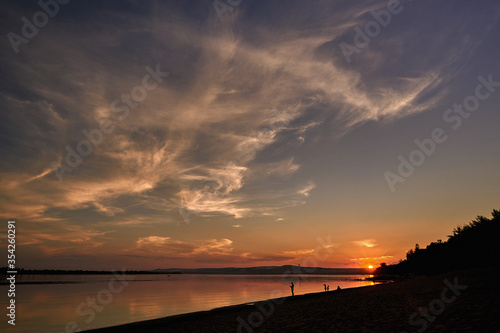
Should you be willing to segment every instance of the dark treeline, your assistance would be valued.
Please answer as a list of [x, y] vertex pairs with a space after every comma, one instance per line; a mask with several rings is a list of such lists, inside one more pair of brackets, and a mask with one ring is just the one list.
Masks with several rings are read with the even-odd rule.
[[376, 275], [396, 275], [419, 274], [431, 275], [450, 271], [482, 267], [490, 267], [495, 266], [499, 263], [498, 250], [498, 239], [500, 235], [500, 210], [493, 210], [491, 218], [480, 216], [468, 224], [454, 229], [452, 235], [448, 235], [448, 240], [443, 242], [439, 240], [428, 245], [425, 249], [421, 248], [416, 244], [415, 249], [409, 250], [406, 254], [406, 259], [401, 261], [397, 264], [391, 265], [382, 264], [376, 271]]

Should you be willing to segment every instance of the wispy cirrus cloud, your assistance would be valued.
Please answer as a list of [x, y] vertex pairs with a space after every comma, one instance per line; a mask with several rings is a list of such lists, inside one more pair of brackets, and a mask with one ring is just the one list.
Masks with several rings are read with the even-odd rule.
[[[308, 133], [322, 124], [325, 118], [307, 120], [303, 117], [309, 109], [321, 109], [323, 114], [332, 113], [347, 130], [354, 125], [386, 115], [397, 116], [420, 111], [424, 104], [415, 104], [417, 96], [427, 88], [440, 80], [438, 72], [402, 79], [392, 85], [371, 89], [362, 83], [362, 76], [356, 71], [321, 57], [321, 47], [337, 36], [343, 27], [330, 27], [312, 34], [296, 31], [278, 41], [275, 34], [268, 34], [262, 48], [242, 35], [228, 34], [224, 31], [204, 33], [190, 26], [172, 25], [157, 17], [154, 25], [139, 21], [145, 31], [159, 42], [152, 47], [151, 54], [169, 43], [189, 53], [197, 49], [196, 71], [188, 71], [186, 60], [174, 53], [160, 61], [162, 66], [175, 69], [171, 79], [149, 95], [141, 105], [141, 110], [132, 110], [124, 121], [113, 120], [118, 127], [73, 175], [66, 175], [64, 185], [57, 184], [47, 168], [56, 156], [60, 161], [64, 156], [64, 143], [70, 144], [82, 138], [81, 130], [96, 127], [100, 119], [113, 116], [111, 105], [113, 99], [137, 84], [141, 77], [138, 65], [127, 73], [117, 71], [116, 67], [105, 68], [99, 63], [88, 63], [86, 70], [101, 74], [92, 76], [93, 85], [82, 86], [83, 71], [75, 65], [91, 56], [85, 48], [85, 42], [97, 42], [123, 38], [116, 32], [96, 38], [91, 31], [77, 47], [77, 59], [63, 59], [63, 66], [70, 67], [73, 75], [67, 77], [66, 85], [77, 87], [71, 94], [78, 98], [74, 101], [59, 92], [56, 73], [48, 74], [43, 84], [36, 78], [24, 89], [32, 89], [40, 98], [39, 107], [47, 111], [36, 116], [47, 119], [54, 130], [51, 138], [37, 121], [30, 132], [47, 140], [48, 149], [25, 181], [41, 182], [56, 194], [39, 208], [42, 212], [53, 206], [69, 209], [94, 206], [105, 216], [128, 212], [118, 204], [108, 207], [106, 203], [129, 193], [169, 196], [162, 209], [175, 211], [176, 205], [197, 213], [221, 213], [239, 217], [257, 215], [264, 211], [262, 205], [252, 206], [243, 191], [246, 184], [261, 175], [281, 177], [295, 174], [300, 168], [291, 155], [281, 162], [254, 160], [260, 151], [279, 144], [283, 135], [294, 135], [298, 146], [302, 145]], [[11, 108], [32, 108], [29, 100], [11, 100]], [[193, 83], [180, 89], [174, 85], [183, 75]], [[69, 51], [67, 47], [48, 40], [47, 46], [63, 52]], [[297, 192], [307, 198], [314, 185], [310, 182]], [[124, 78], [111, 88], [105, 88], [110, 79], [119, 75]], [[26, 186], [26, 190], [36, 196], [39, 192], [36, 186]], [[283, 207], [288, 207], [292, 201], [302, 205], [302, 200], [281, 202]], [[17, 172], [13, 171], [19, 180], [16, 189], [24, 181]], [[40, 66], [50, 66], [41, 56]], [[270, 212], [281, 204], [271, 204]], [[22, 79], [23, 70], [15, 76]], [[70, 113], [71, 107], [80, 114]], [[163, 184], [170, 184], [166, 190]]]

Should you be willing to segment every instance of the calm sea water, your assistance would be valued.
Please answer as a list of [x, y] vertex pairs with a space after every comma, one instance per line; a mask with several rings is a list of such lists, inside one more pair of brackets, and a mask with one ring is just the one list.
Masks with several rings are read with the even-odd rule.
[[[121, 324], [178, 314], [211, 309], [226, 306], [290, 295], [289, 280], [280, 275], [136, 275], [133, 280], [123, 284], [112, 275], [32, 275], [18, 276], [18, 281], [37, 282], [36, 284], [16, 284], [16, 327], [7, 324], [7, 316], [2, 314], [1, 332], [72, 332], [71, 328], [84, 330]], [[347, 288], [372, 285], [372, 282], [363, 281], [364, 275], [309, 275], [298, 280], [294, 279], [295, 295], [323, 291], [323, 284], [329, 285], [331, 290], [339, 287]], [[6, 313], [8, 285], [0, 285], [0, 291], [2, 312]], [[55, 281], [59, 283], [45, 283]]]

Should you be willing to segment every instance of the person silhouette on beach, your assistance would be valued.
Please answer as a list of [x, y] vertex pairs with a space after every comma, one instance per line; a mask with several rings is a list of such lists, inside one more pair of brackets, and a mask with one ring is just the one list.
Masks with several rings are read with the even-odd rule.
[[324, 286], [324, 290], [327, 291], [327, 287], [325, 283]]
[[339, 287], [338, 285], [337, 290], [341, 290], [340, 285]]
[[292, 281], [290, 286], [292, 295], [293, 297], [294, 295], [294, 285]]
[[326, 288], [326, 291], [329, 291], [329, 284]]

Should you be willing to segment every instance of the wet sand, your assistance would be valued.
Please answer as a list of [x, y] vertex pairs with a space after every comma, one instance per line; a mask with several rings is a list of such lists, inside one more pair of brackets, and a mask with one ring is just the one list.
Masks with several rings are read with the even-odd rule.
[[[303, 295], [270, 300], [249, 305], [238, 305], [206, 311], [174, 316], [88, 331], [96, 333], [135, 332], [139, 333], [172, 332], [367, 332], [500, 332], [499, 293], [500, 282], [492, 269], [461, 271], [428, 277], [416, 277], [408, 280], [379, 285]], [[445, 278], [449, 281], [449, 286], [444, 282]]]

